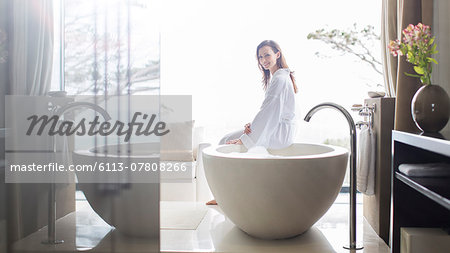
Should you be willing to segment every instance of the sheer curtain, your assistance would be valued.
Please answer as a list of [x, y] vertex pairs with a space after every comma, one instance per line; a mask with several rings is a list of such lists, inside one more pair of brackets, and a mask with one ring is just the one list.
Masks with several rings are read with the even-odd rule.
[[428, 25], [432, 25], [433, 9], [433, 0], [383, 0], [382, 27], [382, 40], [384, 75], [386, 88], [388, 95], [396, 97], [395, 126], [395, 130], [410, 131], [419, 131], [412, 119], [411, 112], [411, 100], [417, 90], [421, 85], [419, 79], [404, 75], [404, 72], [414, 73], [412, 64], [406, 62], [405, 57], [401, 57], [397, 59], [390, 56], [387, 50], [387, 46], [390, 40], [394, 40], [400, 38], [402, 30], [409, 24], [416, 24], [420, 22]]
[[390, 40], [394, 40], [397, 36], [397, 25], [398, 21], [397, 12], [397, 0], [383, 0], [382, 5], [382, 16], [381, 37], [381, 41], [382, 45], [381, 50], [382, 51], [383, 71], [385, 83], [385, 88], [386, 92], [389, 97], [396, 97], [396, 87], [395, 87], [397, 75], [397, 58], [392, 56], [387, 48]]
[[[8, 7], [9, 33], [9, 51], [7, 60], [9, 65], [9, 82], [7, 86], [7, 94], [14, 95], [37, 96], [44, 95], [49, 91], [51, 84], [54, 40], [53, 21], [53, 0], [11, 0]], [[48, 184], [7, 184], [7, 199], [8, 227], [7, 232], [9, 246], [13, 242], [47, 225]], [[74, 183], [59, 189], [56, 196], [58, 205], [56, 216], [60, 217], [75, 210], [74, 192], [75, 188]]]
[[11, 2], [12, 22], [10, 44], [10, 94], [19, 95], [43, 95], [48, 91], [50, 87], [53, 53], [53, 13], [52, 4], [53, 0], [15, 0]]

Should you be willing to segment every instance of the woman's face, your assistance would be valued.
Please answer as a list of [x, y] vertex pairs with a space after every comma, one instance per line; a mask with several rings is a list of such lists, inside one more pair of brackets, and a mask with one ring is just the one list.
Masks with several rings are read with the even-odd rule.
[[280, 52], [274, 53], [274, 52], [270, 46], [265, 46], [261, 48], [260, 47], [258, 54], [259, 63], [265, 70], [269, 70], [273, 74], [278, 68], [277, 64], [277, 60], [280, 56]]

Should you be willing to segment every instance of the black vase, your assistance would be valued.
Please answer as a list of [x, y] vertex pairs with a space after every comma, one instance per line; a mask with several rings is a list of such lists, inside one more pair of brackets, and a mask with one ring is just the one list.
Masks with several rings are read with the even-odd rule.
[[437, 85], [424, 85], [416, 92], [412, 100], [411, 107], [411, 111], [413, 119], [418, 128], [424, 132], [433, 133], [438, 132], [445, 127], [447, 123], [449, 118], [450, 106], [450, 100], [448, 95], [445, 90], [441, 87]]

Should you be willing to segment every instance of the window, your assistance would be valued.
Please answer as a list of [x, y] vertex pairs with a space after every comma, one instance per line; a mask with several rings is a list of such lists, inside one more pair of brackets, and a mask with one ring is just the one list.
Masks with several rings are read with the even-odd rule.
[[160, 64], [159, 39], [159, 26], [157, 16], [157, 6], [155, 1], [123, 1], [117, 0], [113, 1], [101, 0], [96, 1], [86, 0], [63, 1], [64, 7], [64, 86], [68, 94], [74, 95], [85, 94], [109, 95], [118, 94], [159, 94], [159, 68]]

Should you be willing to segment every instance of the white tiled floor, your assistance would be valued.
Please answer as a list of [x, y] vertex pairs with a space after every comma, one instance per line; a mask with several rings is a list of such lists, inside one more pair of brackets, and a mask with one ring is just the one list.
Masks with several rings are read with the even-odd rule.
[[[160, 246], [161, 251], [176, 252], [296, 252], [351, 252], [342, 248], [349, 242], [348, 221], [349, 207], [348, 203], [349, 195], [344, 193], [339, 195], [337, 199], [328, 212], [308, 231], [304, 234], [291, 239], [283, 240], [262, 240], [254, 238], [244, 233], [231, 222], [222, 212], [219, 206], [207, 206], [208, 212], [199, 225], [196, 230], [161, 230]], [[360, 200], [361, 196], [358, 196], [357, 215], [357, 241], [364, 246], [364, 250], [359, 250], [354, 252], [376, 253], [385, 253], [389, 252], [389, 248], [376, 234], [371, 227], [362, 217], [362, 204]], [[169, 207], [179, 209], [187, 208], [192, 209], [205, 209], [204, 202], [184, 201], [161, 201], [161, 209]]]
[[[342, 248], [346, 243], [347, 245], [349, 236], [348, 229], [348, 194], [341, 194], [330, 209], [312, 228], [302, 235], [286, 240], [262, 240], [254, 238], [246, 234], [236, 227], [222, 212], [218, 206], [214, 207], [208, 207], [209, 211], [196, 230], [161, 230], [161, 251], [203, 252], [296, 252], [351, 252]], [[362, 205], [358, 204], [358, 214], [357, 240], [363, 244], [365, 248], [355, 252], [377, 252], [382, 253], [389, 252], [389, 248], [376, 234], [370, 226], [362, 217]], [[177, 202], [180, 209], [184, 205], [198, 205], [201, 209], [205, 203], [181, 202]], [[160, 205], [164, 205], [163, 201]]]
[[343, 245], [348, 243], [348, 194], [341, 194], [326, 214], [310, 229], [302, 235], [287, 240], [260, 240], [247, 235], [234, 225], [222, 212], [219, 206], [205, 206], [204, 202], [184, 201], [161, 201], [161, 211], [168, 208], [186, 210], [207, 210], [206, 214], [196, 229], [173, 229], [161, 230], [160, 240], [154, 240], [124, 237], [116, 231], [95, 214], [81, 194], [77, 194], [77, 211], [57, 220], [57, 238], [65, 240], [63, 244], [53, 246], [39, 243], [46, 235], [46, 227], [19, 241], [13, 246], [14, 252], [75, 252], [91, 250], [88, 252], [154, 252], [159, 250], [169, 252], [306, 252], [310, 253], [319, 252], [346, 252], [385, 253], [389, 252], [388, 246], [379, 238], [368, 224], [362, 217], [362, 204], [358, 203], [357, 238], [364, 246], [364, 250], [354, 251], [343, 250]]

